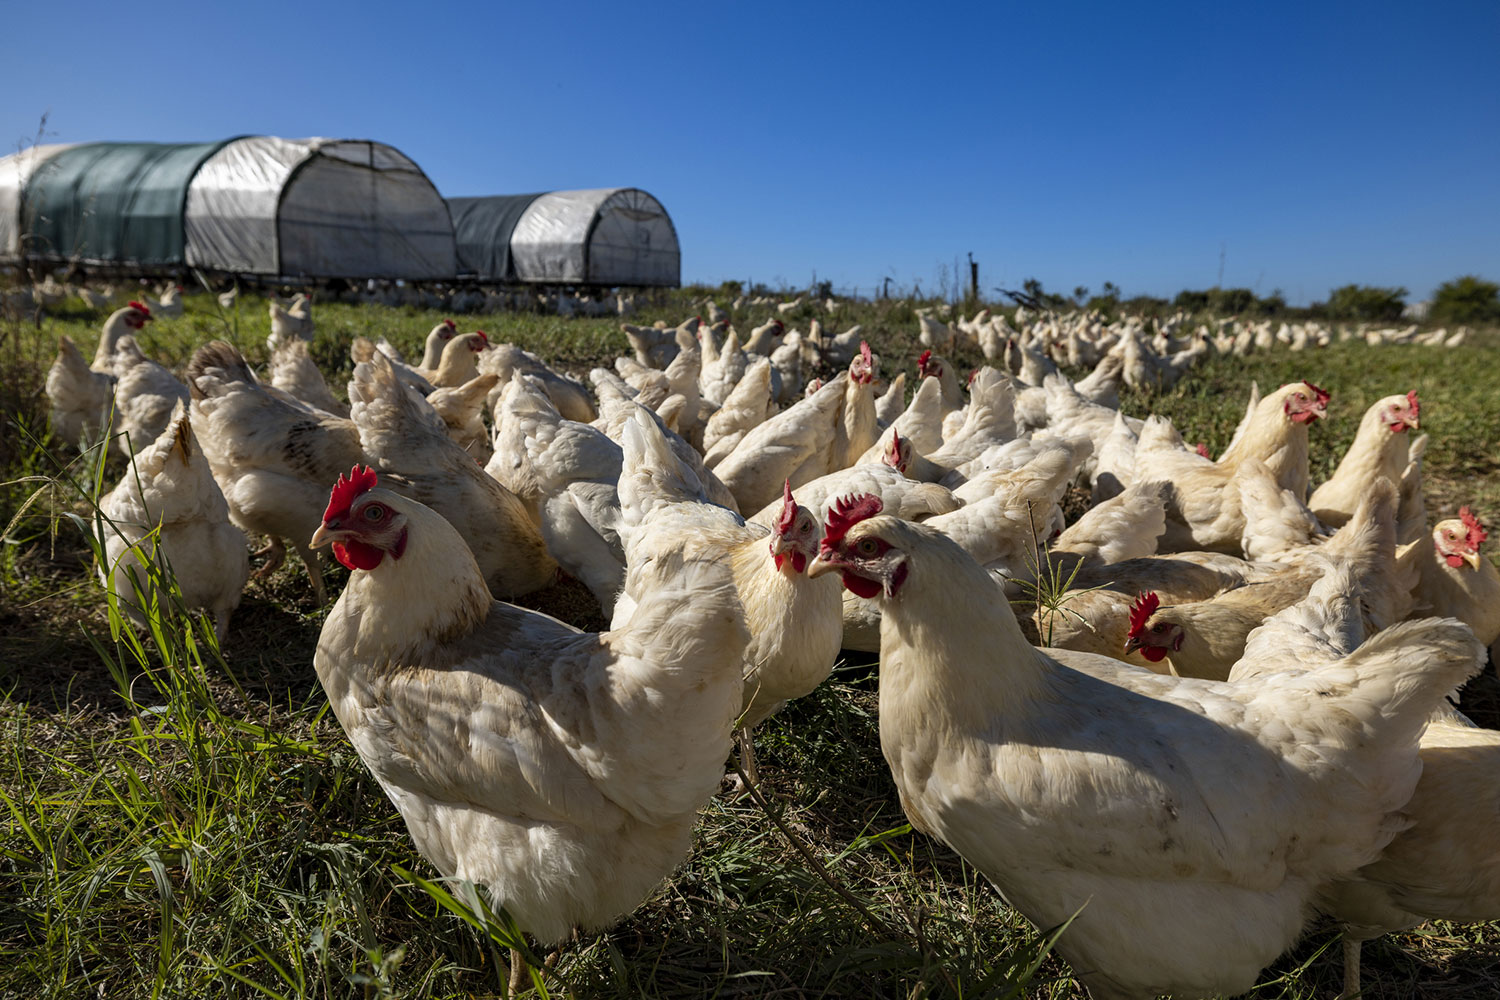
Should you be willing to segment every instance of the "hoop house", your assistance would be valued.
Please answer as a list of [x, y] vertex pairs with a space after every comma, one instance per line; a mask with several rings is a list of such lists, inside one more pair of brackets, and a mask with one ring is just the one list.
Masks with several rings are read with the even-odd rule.
[[675, 227], [663, 206], [652, 195], [635, 187], [554, 192], [537, 195], [450, 199], [462, 266], [483, 281], [516, 281], [532, 283], [677, 287], [680, 283], [680, 251]]
[[46, 260], [71, 260], [143, 270], [190, 266], [235, 273], [308, 278], [394, 278], [432, 280], [452, 278], [457, 268], [451, 221], [445, 204], [418, 165], [390, 146], [366, 140], [288, 139], [261, 136], [210, 144], [93, 143], [51, 150], [40, 164], [8, 169], [10, 158], [0, 162], [0, 211], [7, 208], [5, 187], [13, 175], [18, 210], [6, 217], [15, 219], [19, 237], [0, 244], [0, 254]]

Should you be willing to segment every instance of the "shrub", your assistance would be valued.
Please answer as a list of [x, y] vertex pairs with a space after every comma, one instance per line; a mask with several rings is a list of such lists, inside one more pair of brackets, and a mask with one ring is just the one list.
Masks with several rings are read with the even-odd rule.
[[1500, 322], [1500, 284], [1485, 281], [1471, 274], [1443, 283], [1433, 294], [1429, 317], [1432, 321], [1449, 324]]

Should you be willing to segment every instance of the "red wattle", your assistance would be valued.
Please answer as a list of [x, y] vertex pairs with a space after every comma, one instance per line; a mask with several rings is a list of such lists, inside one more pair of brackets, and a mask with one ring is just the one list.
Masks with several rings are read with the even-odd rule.
[[1461, 556], [1449, 554], [1445, 558], [1448, 565], [1452, 568], [1460, 568], [1464, 565], [1464, 561]]
[[1158, 662], [1165, 658], [1167, 654], [1166, 648], [1154, 646], [1141, 646], [1140, 651], [1145, 658], [1151, 662]]
[[332, 548], [337, 560], [351, 570], [370, 570], [378, 566], [384, 556], [384, 552], [377, 547], [355, 540], [347, 542], [334, 542]]
[[850, 592], [861, 598], [873, 598], [882, 592], [882, 585], [877, 581], [873, 581], [856, 575], [851, 572], [845, 571], [841, 573], [843, 584]]
[[807, 563], [807, 557], [805, 553], [794, 550], [791, 555], [792, 564], [796, 573], [800, 574], [805, 571]]

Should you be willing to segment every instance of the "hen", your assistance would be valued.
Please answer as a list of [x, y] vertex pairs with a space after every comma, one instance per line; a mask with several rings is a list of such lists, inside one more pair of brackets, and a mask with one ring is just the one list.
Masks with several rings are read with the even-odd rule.
[[[1389, 843], [1378, 860], [1322, 888], [1318, 906], [1344, 924], [1344, 998], [1359, 995], [1361, 942], [1432, 919], [1472, 922], [1500, 920], [1500, 854], [1492, 830], [1500, 809], [1500, 789], [1493, 779], [1500, 762], [1500, 733], [1474, 727], [1462, 716], [1441, 706], [1420, 741], [1422, 772], [1413, 796], [1402, 810], [1413, 822]], [[1314, 585], [1304, 600], [1271, 618], [1251, 635], [1244, 659], [1234, 667], [1233, 680], [1258, 678], [1269, 661], [1290, 669], [1336, 662], [1358, 647], [1365, 637], [1357, 578], [1350, 568], [1341, 567]]]
[[[186, 608], [207, 610], [214, 616], [216, 634], [222, 643], [249, 574], [249, 558], [244, 534], [229, 521], [229, 509], [190, 426], [186, 403], [179, 402], [164, 433], [151, 445], [140, 450], [116, 487], [101, 503], [108, 565], [100, 567], [101, 576], [119, 597], [122, 609], [138, 624], [145, 625], [139, 599], [165, 604], [164, 594], [147, 595], [152, 589], [151, 576], [141, 564], [151, 562], [175, 575]], [[138, 594], [132, 579], [148, 593]]]
[[1468, 507], [1462, 507], [1459, 517], [1439, 522], [1432, 531], [1430, 544], [1424, 539], [1407, 546], [1399, 557], [1403, 570], [1415, 570], [1418, 580], [1412, 594], [1419, 612], [1455, 617], [1467, 623], [1481, 642], [1491, 647], [1493, 653], [1500, 654], [1500, 571], [1479, 551], [1487, 538], [1487, 530]]
[[45, 388], [49, 401], [53, 436], [75, 445], [93, 438], [110, 423], [115, 380], [112, 372], [91, 370], [81, 351], [67, 335], [61, 335], [58, 342], [58, 353], [48, 373]]
[[538, 941], [559, 942], [575, 927], [599, 930], [631, 911], [687, 854], [697, 810], [717, 789], [742, 691], [741, 673], [747, 633], [723, 550], [701, 531], [725, 511], [669, 507], [650, 516], [631, 542], [629, 573], [642, 600], [625, 626], [602, 634], [581, 633], [551, 617], [492, 600], [484, 577], [462, 537], [435, 510], [377, 485], [374, 472], [356, 470], [335, 487], [312, 544], [333, 544], [336, 556], [355, 571], [321, 630], [314, 664], [335, 714], [361, 758], [399, 809], [417, 848], [441, 873], [480, 883]]
[[290, 539], [307, 567], [319, 605], [327, 600], [319, 562], [305, 541], [317, 527], [316, 513], [327, 484], [343, 470], [364, 460], [357, 430], [351, 421], [307, 407], [261, 386], [236, 348], [218, 340], [197, 349], [187, 368], [192, 418], [199, 442], [229, 507], [231, 521], [246, 532], [270, 536], [270, 559], [257, 573], [263, 576], [275, 570], [286, 557], [282, 539]]
[[[393, 489], [431, 507], [448, 520], [470, 546], [487, 582], [498, 596], [521, 596], [553, 584], [557, 570], [536, 525], [519, 499], [487, 473], [449, 437], [446, 425], [426, 401], [402, 384], [388, 360], [377, 350], [370, 361], [357, 364], [348, 387], [352, 418], [365, 453], [382, 469]], [[454, 338], [447, 350], [467, 349], [462, 338]]]
[[1408, 462], [1409, 429], [1420, 429], [1420, 404], [1416, 390], [1403, 395], [1393, 395], [1378, 401], [1365, 411], [1353, 441], [1331, 478], [1318, 487], [1306, 504], [1324, 525], [1337, 528], [1349, 519], [1361, 498], [1376, 479], [1382, 477], [1398, 483]]
[[878, 514], [878, 501], [860, 501], [831, 517], [812, 575], [839, 571], [847, 588], [878, 601], [882, 609], [879, 711], [882, 749], [912, 825], [944, 841], [991, 878], [1009, 902], [1040, 928], [1067, 926], [1055, 946], [1098, 1000], [1143, 1000], [1164, 992], [1190, 997], [1241, 993], [1300, 934], [1319, 885], [1371, 862], [1403, 825], [1400, 813], [1420, 774], [1416, 741], [1442, 694], [1475, 672], [1480, 650], [1462, 625], [1449, 621], [1402, 622], [1337, 663], [1301, 676], [1275, 676], [1240, 685], [1167, 677], [1080, 652], [1051, 656], [1027, 644], [997, 584], [950, 540], [931, 528]]
[[168, 369], [143, 355], [133, 336], [124, 336], [119, 339], [114, 357], [115, 385], [115, 441], [125, 455], [144, 448], [158, 440], [166, 429], [179, 402], [187, 404], [190, 392]]

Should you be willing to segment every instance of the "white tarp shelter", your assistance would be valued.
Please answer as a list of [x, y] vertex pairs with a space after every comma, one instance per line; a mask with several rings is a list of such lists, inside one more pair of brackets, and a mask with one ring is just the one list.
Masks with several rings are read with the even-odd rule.
[[296, 278], [452, 279], [458, 268], [452, 225], [446, 204], [418, 165], [392, 147], [368, 140], [299, 139], [253, 136], [212, 144], [102, 143], [40, 147], [0, 160], [0, 256], [144, 268], [198, 267], [214, 271]]
[[678, 286], [680, 282], [680, 250], [675, 227], [660, 201], [638, 188], [609, 188], [553, 192], [536, 195], [449, 199], [462, 264], [482, 281], [609, 286]]

